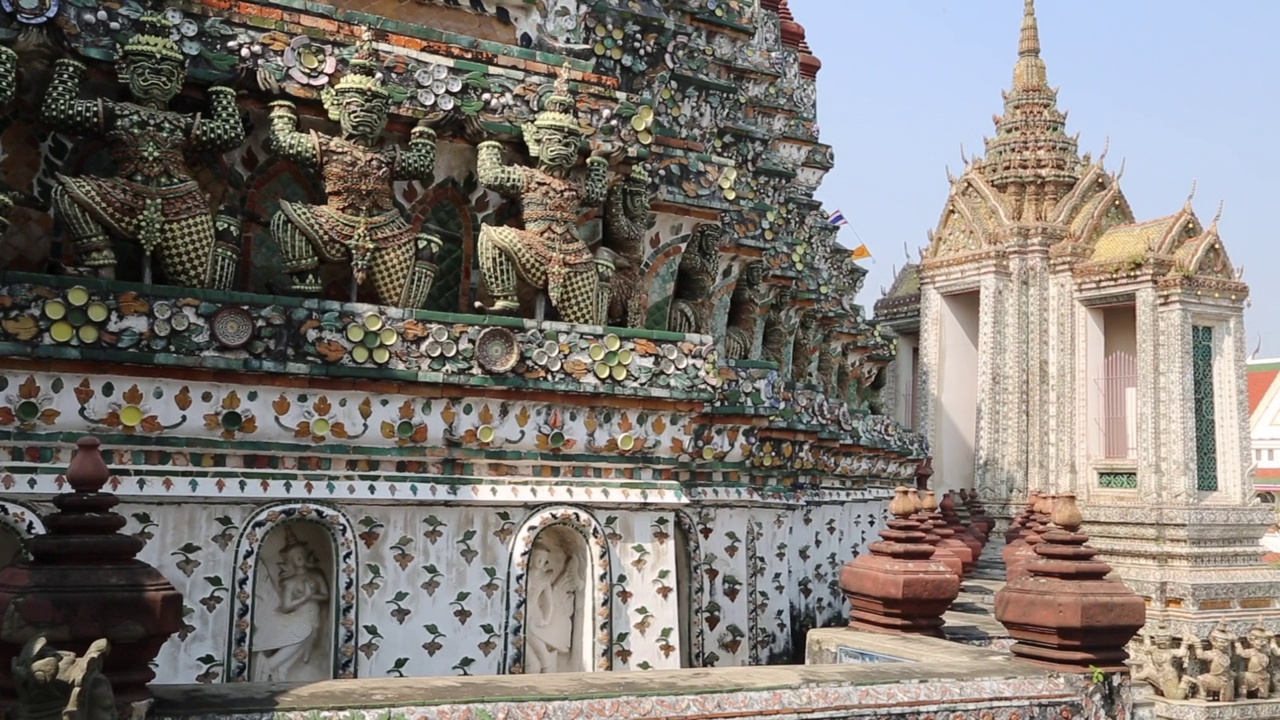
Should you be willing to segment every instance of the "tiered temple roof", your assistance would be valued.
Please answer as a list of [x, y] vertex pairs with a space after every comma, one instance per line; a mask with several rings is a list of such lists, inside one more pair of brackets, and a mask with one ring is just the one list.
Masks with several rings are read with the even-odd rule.
[[1190, 204], [1166, 218], [1138, 223], [1120, 187], [1121, 174], [1104, 168], [1105, 150], [1097, 159], [1079, 154], [1077, 138], [1066, 133], [1067, 114], [1057, 107], [1057, 89], [1049, 86], [1033, 0], [1026, 0], [1011, 88], [1003, 94], [1004, 112], [994, 117], [996, 134], [985, 141], [985, 156], [968, 158], [962, 175], [950, 177], [951, 190], [936, 229], [929, 233], [929, 244], [920, 267], [904, 266], [890, 293], [877, 306], [878, 315], [887, 317], [911, 313], [901, 288], [916, 285], [915, 275], [937, 268], [1001, 257], [1013, 243], [1039, 236], [1051, 243], [1053, 255], [1067, 259], [1078, 276], [1125, 276], [1147, 266], [1152, 274], [1166, 282], [1178, 283], [1198, 278], [1220, 290], [1245, 292], [1217, 234], [1217, 218], [1206, 226], [1199, 221]]

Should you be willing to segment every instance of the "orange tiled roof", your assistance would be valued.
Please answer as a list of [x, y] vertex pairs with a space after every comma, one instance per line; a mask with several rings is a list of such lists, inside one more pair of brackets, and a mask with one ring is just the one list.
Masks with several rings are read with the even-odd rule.
[[1268, 363], [1249, 367], [1247, 375], [1248, 379], [1249, 411], [1251, 415], [1255, 412], [1280, 373], [1280, 363]]

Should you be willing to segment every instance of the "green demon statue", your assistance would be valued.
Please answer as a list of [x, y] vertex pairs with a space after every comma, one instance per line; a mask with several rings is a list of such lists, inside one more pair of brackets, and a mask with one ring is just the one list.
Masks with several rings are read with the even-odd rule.
[[522, 200], [524, 229], [483, 224], [478, 240], [478, 257], [492, 305], [477, 304], [478, 309], [500, 314], [514, 314], [518, 309], [517, 278], [535, 288], [544, 290], [563, 321], [575, 323], [603, 323], [608, 304], [597, 300], [600, 292], [607, 291], [605, 275], [612, 276], [612, 266], [605, 262], [598, 263], [577, 231], [581, 210], [602, 204], [607, 190], [607, 159], [594, 153], [587, 161], [587, 175], [581, 183], [568, 177], [578, 162], [582, 131], [573, 113], [574, 102], [569, 93], [567, 76], [562, 72], [538, 116], [523, 127], [524, 141], [537, 164], [534, 168], [503, 164], [501, 144], [493, 140], [478, 145], [478, 178], [486, 188]]
[[608, 192], [605, 207], [605, 245], [616, 254], [616, 273], [612, 280], [607, 321], [610, 325], [640, 328], [644, 323], [643, 271], [644, 237], [655, 222], [650, 207], [649, 176], [642, 166], [634, 166], [625, 180], [614, 184]]
[[353, 291], [370, 278], [378, 303], [420, 309], [425, 303], [437, 270], [433, 257], [440, 244], [437, 238], [415, 232], [394, 203], [393, 181], [414, 179], [429, 184], [433, 178], [436, 137], [432, 129], [420, 124], [412, 129], [408, 149], [381, 145], [380, 138], [388, 122], [390, 96], [377, 73], [377, 58], [370, 33], [366, 31], [344, 77], [322, 97], [331, 119], [339, 123], [341, 136], [299, 131], [295, 106], [286, 100], [271, 103], [271, 148], [282, 157], [320, 172], [327, 196], [325, 205], [310, 205], [282, 200], [270, 228], [283, 256], [286, 271], [293, 275], [295, 293], [312, 294], [320, 292], [319, 262], [350, 261], [353, 275]]
[[18, 58], [16, 53], [10, 47], [0, 46], [0, 107], [7, 106], [13, 99], [16, 93], [17, 83], [17, 68]]
[[182, 114], [168, 110], [169, 102], [182, 88], [186, 72], [186, 57], [170, 38], [168, 29], [158, 17], [141, 18], [142, 28], [120, 49], [118, 74], [133, 101], [77, 100], [86, 67], [71, 59], [58, 59], [41, 111], [46, 122], [67, 134], [102, 137], [118, 170], [116, 177], [72, 177], [60, 175], [52, 196], [53, 212], [69, 237], [80, 271], [114, 279], [117, 261], [112, 239], [140, 244], [146, 256], [143, 281], [151, 282], [152, 259], [157, 257], [164, 281], [184, 287], [229, 288], [234, 281], [239, 252], [239, 226], [234, 217], [213, 217], [209, 198], [202, 192], [186, 162], [187, 153], [204, 150], [225, 151], [238, 147], [244, 141], [244, 131], [231, 87], [210, 87], [207, 92], [211, 108], [208, 114]]
[[[0, 46], [0, 109], [5, 108], [13, 100], [17, 86], [17, 66], [18, 58], [16, 53], [8, 47]], [[9, 228], [8, 216], [14, 205], [13, 198], [7, 193], [0, 193], [0, 237]]]

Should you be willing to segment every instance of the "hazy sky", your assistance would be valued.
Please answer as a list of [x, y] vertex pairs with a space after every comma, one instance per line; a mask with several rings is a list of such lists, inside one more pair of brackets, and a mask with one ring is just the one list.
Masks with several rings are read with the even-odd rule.
[[[1263, 357], [1280, 357], [1280, 237], [1280, 60], [1274, 48], [1280, 25], [1280, 2], [1274, 0], [1037, 0], [1036, 9], [1050, 83], [1060, 88], [1059, 107], [1068, 113], [1068, 133], [1079, 133], [1081, 150], [1097, 157], [1109, 137], [1108, 169], [1126, 168], [1120, 185], [1140, 222], [1177, 212], [1196, 180], [1195, 210], [1206, 224], [1225, 200], [1220, 230], [1232, 263], [1243, 267], [1252, 291], [1246, 322], [1251, 352], [1261, 337]], [[852, 225], [841, 231], [841, 242], [852, 248], [864, 240], [875, 257], [860, 301], [870, 309], [904, 261], [904, 242], [914, 256], [938, 221], [948, 192], [945, 169], [961, 172], [960, 148], [981, 154], [983, 138], [992, 133], [992, 115], [1002, 110], [1001, 92], [1010, 85], [1024, 0], [791, 0], [791, 8], [823, 66], [819, 76], [818, 106], [822, 140], [835, 148], [836, 164], [818, 193], [829, 209], [842, 209]]]

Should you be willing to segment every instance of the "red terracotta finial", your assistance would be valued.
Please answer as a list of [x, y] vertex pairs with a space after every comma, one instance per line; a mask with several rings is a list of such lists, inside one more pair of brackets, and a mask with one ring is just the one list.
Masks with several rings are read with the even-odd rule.
[[[96, 438], [82, 438], [65, 474], [74, 491], [56, 496], [52, 502], [58, 511], [43, 518], [47, 531], [30, 542], [31, 561], [21, 560], [0, 571], [0, 615], [5, 621], [0, 629], [0, 667], [7, 669], [29, 639], [48, 633], [59, 649], [83, 656], [97, 640], [106, 639], [112, 651], [104, 659], [103, 672], [112, 685], [122, 717], [132, 714], [132, 704], [152, 697], [146, 685], [156, 676], [149, 665], [170, 635], [182, 626], [182, 597], [158, 570], [135, 559], [144, 542], [135, 537], [118, 533], [128, 521], [111, 510], [120, 502], [115, 495], [101, 491], [110, 476]], [[0, 674], [0, 697], [12, 699], [15, 693], [11, 674]]]
[[95, 493], [101, 491], [110, 478], [110, 472], [101, 456], [100, 442], [96, 437], [86, 436], [77, 441], [77, 449], [70, 462], [65, 476], [68, 483], [77, 493]]
[[896, 489], [894, 498], [890, 501], [889, 508], [889, 512], [897, 518], [905, 521], [915, 510], [915, 503], [911, 498], [906, 488], [901, 486]]
[[1033, 506], [1033, 512], [1029, 517], [1025, 526], [1023, 537], [1006, 547], [1002, 554], [1006, 564], [1006, 580], [1012, 580], [1026, 573], [1025, 565], [1037, 557], [1035, 547], [1042, 542], [1042, 534], [1051, 528], [1050, 517], [1058, 496], [1052, 495], [1039, 495]]
[[1076, 496], [1072, 493], [1066, 493], [1056, 497], [1050, 519], [1054, 526], [1063, 530], [1068, 533], [1075, 533], [1083, 525], [1083, 518], [1076, 503]]
[[961, 565], [961, 577], [971, 574], [975, 567], [977, 558], [972, 548], [957, 536], [956, 532], [947, 521], [940, 509], [940, 505], [937, 500], [935, 491], [930, 490], [926, 494], [924, 511], [931, 524], [933, 533], [940, 538], [939, 547], [944, 548], [956, 557]]
[[964, 501], [964, 505], [969, 514], [969, 525], [980, 541], [985, 545], [995, 524], [994, 520], [987, 514], [977, 492], [971, 490]]
[[962, 508], [967, 513], [967, 508], [956, 504], [952, 493], [948, 492], [944, 497], [939, 507], [940, 513], [948, 528], [954, 532], [955, 538], [965, 544], [971, 551], [975, 565], [981, 554], [984, 543], [978, 536], [972, 532], [961, 513]]
[[1119, 580], [1108, 580], [1110, 566], [1094, 559], [1097, 552], [1087, 546], [1088, 536], [1078, 531], [1083, 521], [1073, 493], [1057, 496], [1052, 515], [1053, 527], [1044, 532], [1041, 543], [1035, 547], [1036, 559], [1027, 563], [1025, 575], [1010, 582], [996, 594], [996, 616], [1016, 641], [1011, 650], [1021, 658], [1063, 671], [1082, 673], [1097, 668], [1107, 671], [1125, 671], [1125, 645], [1145, 624], [1145, 602]]
[[959, 593], [959, 577], [946, 566], [934, 560], [935, 549], [924, 542], [925, 536], [919, 523], [910, 517], [918, 508], [907, 487], [898, 487], [888, 509], [895, 516], [880, 533], [882, 540], [871, 544], [870, 552], [846, 563], [841, 572], [840, 586], [851, 605], [851, 627], [881, 632], [940, 635], [942, 617]]
[[921, 529], [925, 534], [924, 542], [935, 548], [933, 559], [946, 565], [958, 578], [964, 575], [965, 567], [963, 562], [950, 545], [943, 542], [943, 536], [939, 534], [938, 529], [933, 520], [932, 510], [929, 506], [930, 492], [922, 497], [917, 489], [911, 489], [910, 493], [915, 501], [916, 510], [911, 519], [919, 524]]
[[1005, 535], [1006, 544], [1010, 545], [1017, 541], [1025, 532], [1025, 527], [1039, 500], [1040, 490], [1032, 490], [1028, 498], [1027, 504], [1023, 510], [1011, 524]]
[[917, 465], [915, 475], [916, 487], [921, 490], [929, 488], [929, 482], [934, 473], [931, 463], [931, 458], [927, 457]]

